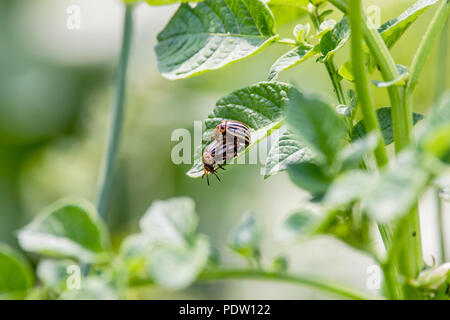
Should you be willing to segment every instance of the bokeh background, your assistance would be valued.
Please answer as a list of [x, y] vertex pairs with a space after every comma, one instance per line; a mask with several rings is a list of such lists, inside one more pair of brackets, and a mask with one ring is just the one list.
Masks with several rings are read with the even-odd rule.
[[[108, 123], [115, 64], [120, 46], [123, 6], [119, 0], [0, 0], [0, 240], [16, 246], [16, 231], [31, 220], [40, 210], [61, 197], [74, 194], [94, 201]], [[207, 187], [205, 181], [187, 178], [188, 165], [174, 165], [171, 160], [171, 150], [176, 143], [171, 141], [171, 133], [178, 128], [193, 130], [193, 121], [205, 119], [218, 99], [234, 90], [266, 79], [270, 65], [288, 48], [277, 44], [252, 57], [220, 70], [185, 80], [169, 81], [158, 73], [154, 49], [156, 36], [177, 9], [177, 5], [156, 7], [140, 4], [134, 11], [135, 28], [129, 72], [125, 123], [118, 167], [108, 219], [114, 244], [118, 245], [125, 235], [137, 231], [137, 222], [153, 200], [187, 195], [195, 200], [200, 220], [200, 232], [208, 235], [214, 246], [220, 249], [222, 264], [232, 266], [244, 265], [243, 261], [224, 247], [229, 231], [243, 213], [250, 210], [264, 222], [263, 262], [269, 264], [272, 258], [281, 253], [289, 255], [291, 271], [301, 271], [332, 277], [367, 290], [368, 268], [374, 261], [328, 236], [290, 247], [281, 246], [276, 239], [276, 227], [288, 213], [302, 205], [306, 195], [292, 185], [284, 172], [264, 181], [259, 165], [233, 166], [223, 174], [223, 182]], [[220, 283], [198, 285], [180, 292], [152, 289], [130, 292], [130, 298], [168, 299], [173, 298], [297, 299], [330, 298], [320, 292], [287, 285], [249, 281], [229, 281]], [[301, 90], [324, 92], [332, 97], [332, 89], [325, 68], [311, 60], [282, 74], [280, 80], [296, 84]], [[414, 111], [425, 112], [436, 99], [438, 73], [445, 73], [448, 85], [449, 69], [438, 57], [436, 47], [427, 63], [414, 98]], [[398, 64], [409, 65], [434, 9], [430, 9], [413, 25], [392, 50]], [[438, 253], [433, 194], [428, 191], [421, 204], [425, 258], [429, 264]], [[377, 1], [365, 1], [380, 6], [382, 22], [395, 17], [415, 1]], [[81, 8], [81, 30], [70, 30], [65, 26], [68, 18], [67, 8], [75, 4]], [[282, 36], [289, 36], [296, 23], [306, 22], [308, 18], [304, 17], [284, 24], [280, 20], [278, 27]], [[373, 89], [378, 107], [387, 106], [388, 101], [385, 90]], [[344, 63], [349, 54], [348, 46], [336, 56], [337, 65]], [[448, 203], [443, 209], [450, 214]]]

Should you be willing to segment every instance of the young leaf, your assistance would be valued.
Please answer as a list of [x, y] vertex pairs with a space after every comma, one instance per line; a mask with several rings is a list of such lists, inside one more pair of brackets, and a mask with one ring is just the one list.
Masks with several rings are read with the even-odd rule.
[[[393, 136], [393, 128], [391, 112], [391, 107], [384, 107], [376, 110], [377, 115], [380, 125], [385, 145], [389, 145], [394, 141]], [[352, 134], [352, 140], [354, 141], [366, 135], [364, 124], [362, 119], [353, 127]], [[423, 114], [413, 113], [413, 125], [417, 124], [420, 120], [424, 119]]]
[[68, 270], [69, 266], [76, 264], [69, 260], [61, 260], [45, 259], [40, 261], [37, 267], [36, 273], [41, 283], [42, 283], [47, 287], [53, 289], [51, 290], [57, 293], [61, 293], [64, 289], [65, 291], [67, 279], [69, 275]]
[[360, 170], [353, 170], [345, 173], [337, 178], [330, 187], [325, 197], [325, 203], [332, 207], [345, 206], [360, 199], [372, 190], [370, 189], [376, 184], [377, 176]]
[[321, 61], [327, 60], [346, 43], [350, 36], [350, 30], [348, 18], [344, 17], [335, 25], [333, 29], [324, 34], [320, 40], [320, 51], [322, 55]]
[[407, 67], [401, 65], [397, 65], [398, 75], [399, 73], [398, 77], [390, 81], [382, 81], [372, 80], [373, 83], [376, 87], [381, 88], [385, 88], [393, 86], [403, 86], [406, 82], [407, 79], [409, 75]]
[[275, 63], [271, 67], [268, 78], [269, 81], [275, 80], [279, 75], [279, 73], [283, 71], [293, 67], [305, 61], [309, 58], [312, 57], [318, 53], [318, 49], [317, 46], [315, 47], [303, 44], [302, 44], [282, 55], [277, 61], [276, 59]]
[[419, 0], [410, 7], [399, 16], [395, 18], [388, 21], [379, 27], [378, 31], [381, 35], [385, 42], [388, 47], [391, 48], [417, 18], [429, 7], [438, 2], [438, 0]]
[[309, 211], [303, 210], [289, 215], [286, 220], [282, 224], [278, 234], [278, 238], [281, 242], [290, 243], [297, 241], [305, 240], [306, 239], [313, 235], [317, 227], [317, 225], [320, 219], [317, 215]]
[[351, 118], [353, 115], [355, 108], [357, 104], [357, 98], [356, 93], [352, 90], [348, 90], [347, 92], [347, 96], [349, 101], [347, 105], [341, 104], [337, 106], [336, 105], [336, 110], [338, 113]]
[[92, 205], [84, 200], [76, 199], [64, 199], [59, 201], [47, 208], [41, 213], [28, 225], [19, 231], [18, 237], [20, 245], [24, 250], [50, 256], [61, 257], [71, 257], [84, 262], [97, 263], [104, 262], [108, 257], [109, 253], [108, 236], [106, 228]]
[[290, 127], [293, 133], [297, 134], [308, 146], [324, 160], [328, 160], [331, 164], [337, 153], [343, 145], [347, 134], [347, 129], [346, 124], [342, 116], [335, 112], [330, 105], [317, 97], [304, 94], [302, 94], [297, 90], [290, 90], [287, 111], [287, 123]]
[[0, 243], [0, 299], [23, 299], [27, 293], [28, 290], [32, 288], [34, 281], [31, 268], [27, 261], [18, 253], [10, 247]]
[[450, 94], [447, 94], [432, 110], [429, 118], [419, 132], [420, 139], [419, 140], [419, 147], [426, 152], [435, 156], [445, 163], [450, 163]]
[[364, 159], [364, 156], [366, 156], [375, 150], [378, 144], [379, 139], [376, 134], [373, 133], [366, 136], [351, 143], [342, 149], [339, 154], [341, 165], [344, 170], [351, 169], [355, 169], [359, 168]]
[[163, 76], [170, 79], [182, 79], [220, 68], [254, 54], [276, 40], [274, 18], [266, 4], [259, 0], [205, 0], [204, 2], [200, 2], [193, 8], [187, 4], [181, 4], [179, 8], [163, 31], [158, 34], [157, 38], [158, 42], [155, 48], [158, 60], [158, 67]]
[[241, 255], [247, 258], [253, 258], [257, 260], [259, 259], [260, 251], [260, 244], [262, 229], [259, 223], [255, 217], [251, 213], [246, 213], [240, 220], [238, 224], [232, 232], [230, 237], [229, 244], [228, 244], [231, 249]]
[[176, 290], [184, 288], [188, 286], [194, 281], [205, 266], [208, 260], [209, 252], [210, 248], [208, 240], [204, 236], [199, 236], [191, 246], [182, 248], [171, 246], [162, 246], [155, 248], [155, 249], [151, 256], [151, 263], [149, 269], [150, 274], [155, 282], [160, 285], [167, 288]]
[[285, 131], [279, 136], [270, 149], [265, 166], [265, 178], [287, 169], [290, 164], [309, 161], [314, 157], [310, 149], [304, 146], [295, 135], [288, 131]]
[[149, 242], [168, 244], [182, 247], [194, 234], [197, 228], [198, 220], [195, 210], [195, 204], [193, 200], [185, 197], [175, 198], [164, 201], [154, 201], [153, 203], [141, 219], [139, 224], [143, 234], [145, 234], [150, 238]]
[[[183, 2], [195, 2], [204, 1], [202, 0], [188, 0], [190, 1], [184, 0], [145, 0], [149, 5], [153, 6], [157, 6], [166, 5]], [[122, 0], [125, 1], [127, 3], [133, 3], [138, 2], [143, 0]]]
[[363, 209], [371, 218], [380, 223], [387, 223], [395, 219], [400, 218], [408, 213], [412, 208], [426, 187], [430, 179], [430, 175], [423, 167], [418, 154], [412, 151], [406, 150], [399, 155], [394, 165], [383, 172], [377, 183], [371, 191], [363, 200], [362, 205]]
[[333, 179], [333, 177], [325, 173], [321, 167], [313, 163], [307, 162], [293, 164], [288, 166], [288, 170], [289, 176], [293, 183], [304, 190], [309, 191], [312, 195], [316, 196], [320, 196], [324, 194], [327, 190], [329, 186]]
[[349, 81], [354, 82], [353, 68], [352, 65], [351, 61], [348, 61], [342, 65], [339, 69], [338, 72], [341, 77]]
[[[284, 112], [288, 97], [288, 93], [293, 87], [285, 83], [279, 82], [261, 82], [245, 88], [235, 91], [219, 100], [216, 105], [213, 111], [205, 122], [206, 129], [204, 135], [204, 140], [209, 140], [217, 124], [224, 120], [235, 120], [243, 122], [253, 130], [251, 146], [246, 150], [249, 150], [267, 136], [271, 134], [272, 130], [279, 128], [280, 124], [284, 117]], [[195, 155], [193, 167], [186, 174], [193, 178], [201, 177], [203, 173], [203, 167], [201, 159], [202, 154], [200, 146]]]

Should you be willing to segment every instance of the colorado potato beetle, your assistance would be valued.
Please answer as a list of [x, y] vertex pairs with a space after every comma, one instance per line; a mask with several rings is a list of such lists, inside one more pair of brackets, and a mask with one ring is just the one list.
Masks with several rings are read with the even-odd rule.
[[204, 152], [202, 157], [202, 161], [204, 168], [204, 172], [202, 178], [206, 175], [207, 180], [207, 184], [210, 185], [208, 175], [213, 173], [220, 182], [220, 179], [216, 172], [218, 168], [225, 170], [225, 169], [222, 165], [228, 158], [235, 157], [237, 154], [233, 145], [226, 144], [220, 143], [215, 140], [207, 146]]
[[213, 134], [213, 136], [216, 141], [220, 143], [221, 142], [225, 144], [233, 142], [233, 144], [244, 144], [246, 148], [250, 143], [250, 130], [248, 126], [241, 122], [234, 120], [224, 120], [215, 127]]

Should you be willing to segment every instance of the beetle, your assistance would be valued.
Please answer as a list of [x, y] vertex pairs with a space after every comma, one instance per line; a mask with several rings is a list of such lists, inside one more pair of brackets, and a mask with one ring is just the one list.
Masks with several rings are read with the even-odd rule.
[[209, 174], [214, 174], [219, 181], [221, 181], [219, 177], [216, 172], [218, 168], [225, 170], [225, 168], [221, 165], [229, 158], [234, 157], [238, 154], [234, 150], [234, 146], [217, 142], [215, 139], [214, 141], [207, 146], [204, 152], [202, 157], [202, 161], [204, 168], [204, 172], [202, 178], [206, 175], [207, 180], [207, 184], [210, 185], [209, 180]]
[[241, 122], [234, 120], [224, 120], [218, 124], [214, 130], [213, 134], [213, 138], [220, 143], [226, 144], [232, 140], [235, 147], [235, 150], [243, 141], [246, 148], [250, 143], [250, 130], [248, 126]]

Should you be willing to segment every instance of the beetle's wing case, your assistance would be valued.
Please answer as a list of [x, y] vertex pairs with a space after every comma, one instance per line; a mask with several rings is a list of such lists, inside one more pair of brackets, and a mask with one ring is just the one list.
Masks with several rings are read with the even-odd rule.
[[250, 144], [250, 129], [244, 124], [240, 122], [236, 121], [229, 120], [226, 125], [226, 129], [227, 141], [233, 137], [237, 137], [240, 143], [246, 144]]

